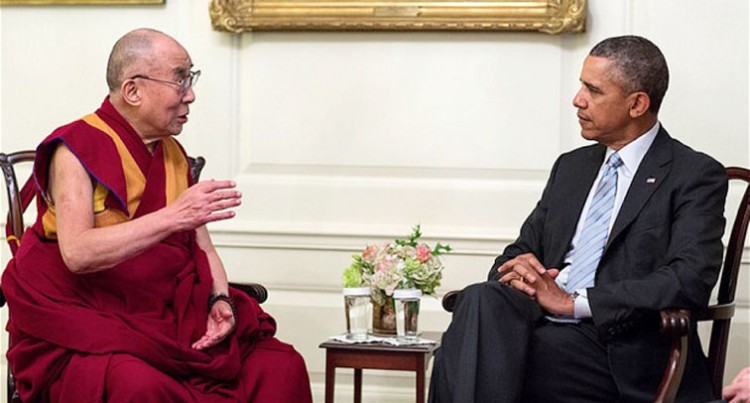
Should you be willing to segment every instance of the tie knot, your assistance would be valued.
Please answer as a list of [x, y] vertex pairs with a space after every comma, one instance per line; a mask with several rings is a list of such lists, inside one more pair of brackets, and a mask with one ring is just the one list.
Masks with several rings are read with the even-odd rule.
[[607, 162], [607, 163], [612, 169], [616, 169], [623, 165], [623, 162], [618, 153], [613, 153], [609, 158]]

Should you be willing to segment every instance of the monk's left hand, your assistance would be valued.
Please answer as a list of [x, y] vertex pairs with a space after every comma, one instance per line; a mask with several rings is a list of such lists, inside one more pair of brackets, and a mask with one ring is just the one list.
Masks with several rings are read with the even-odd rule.
[[203, 350], [219, 343], [228, 335], [233, 331], [235, 324], [235, 319], [230, 305], [224, 301], [217, 301], [212, 307], [207, 320], [207, 331], [199, 340], [192, 344], [192, 348], [199, 350]]

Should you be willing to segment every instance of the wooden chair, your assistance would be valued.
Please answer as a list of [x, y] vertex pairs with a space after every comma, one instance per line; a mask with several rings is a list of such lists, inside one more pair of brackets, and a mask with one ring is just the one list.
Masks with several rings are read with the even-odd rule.
[[[693, 311], [683, 310], [665, 310], [660, 312], [661, 320], [661, 333], [671, 342], [668, 362], [663, 374], [661, 382], [653, 401], [660, 403], [669, 403], [674, 401], [682, 379], [688, 351], [688, 338], [697, 321], [712, 321], [712, 329], [709, 343], [708, 366], [715, 398], [720, 400], [722, 389], [730, 326], [735, 309], [735, 295], [740, 265], [750, 218], [750, 169], [731, 167], [726, 169], [729, 180], [744, 181], [745, 191], [737, 211], [720, 275], [717, 302], [703, 309]], [[453, 312], [460, 291], [450, 291], [443, 296], [442, 305], [446, 311]]]
[[[5, 180], [9, 209], [7, 220], [9, 230], [7, 234], [12, 253], [14, 256], [25, 229], [23, 218], [23, 213], [32, 201], [35, 194], [31, 189], [24, 191], [19, 187], [15, 172], [15, 165], [21, 163], [34, 163], [35, 151], [26, 150], [8, 154], [0, 153], [0, 167]], [[236, 288], [254, 298], [261, 304], [266, 301], [268, 294], [267, 290], [263, 285], [254, 283], [236, 283], [230, 282], [230, 286]], [[190, 167], [190, 173], [194, 181], [198, 181], [202, 170], [205, 165], [205, 159], [201, 157], [189, 157]], [[7, 402], [20, 403], [21, 399], [15, 388], [12, 374], [8, 369], [7, 378]], [[4, 306], [6, 301], [0, 287], [0, 307]], [[33, 186], [30, 181], [28, 186]]]

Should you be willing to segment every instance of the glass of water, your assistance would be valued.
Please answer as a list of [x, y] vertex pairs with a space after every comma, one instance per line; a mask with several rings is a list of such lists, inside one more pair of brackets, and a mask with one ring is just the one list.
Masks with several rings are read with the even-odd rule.
[[397, 337], [402, 340], [412, 342], [417, 340], [418, 328], [418, 321], [420, 302], [422, 292], [417, 289], [402, 289], [395, 290], [393, 295], [396, 313], [396, 317]]
[[371, 319], [370, 287], [357, 287], [355, 288], [344, 288], [343, 292], [345, 303], [345, 310], [347, 334], [347, 339], [355, 341], [365, 341], [367, 338], [368, 327]]

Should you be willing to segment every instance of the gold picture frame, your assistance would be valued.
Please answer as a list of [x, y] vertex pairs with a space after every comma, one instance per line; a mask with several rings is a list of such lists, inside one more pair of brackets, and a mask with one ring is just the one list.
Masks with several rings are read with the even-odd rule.
[[153, 4], [164, 4], [166, 0], [0, 0], [0, 6], [5, 5], [108, 5]]
[[586, 11], [586, 0], [552, 0], [530, 1], [503, 0], [277, 0], [211, 0], [210, 15], [214, 29], [236, 33], [254, 31], [338, 30], [401, 31], [533, 31], [554, 34], [581, 32], [585, 31]]

